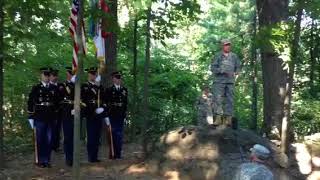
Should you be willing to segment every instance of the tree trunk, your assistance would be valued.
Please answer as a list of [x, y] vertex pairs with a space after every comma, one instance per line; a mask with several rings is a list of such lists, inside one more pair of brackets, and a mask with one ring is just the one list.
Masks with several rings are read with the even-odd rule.
[[315, 56], [316, 50], [315, 35], [315, 31], [316, 25], [314, 20], [312, 20], [311, 30], [310, 35], [311, 42], [310, 49], [310, 64], [309, 85], [310, 90], [309, 92], [312, 97], [315, 97], [315, 88], [314, 84], [316, 64], [316, 54]]
[[280, 25], [280, 23], [287, 21], [288, 17], [288, 0], [257, 0], [257, 5], [259, 21], [259, 29], [260, 37], [263, 42], [263, 46], [261, 46], [261, 56], [262, 68], [263, 82], [264, 104], [264, 119], [263, 123], [262, 132], [267, 134], [268, 136], [271, 135], [271, 131], [272, 127], [276, 127], [279, 132], [281, 130], [281, 121], [284, 116], [284, 107], [285, 93], [287, 77], [287, 73], [284, 67], [284, 62], [271, 44], [271, 34], [273, 29]]
[[116, 0], [108, 0], [107, 3], [109, 7], [112, 18], [108, 19], [107, 18], [103, 18], [102, 22], [103, 26], [103, 30], [104, 30], [109, 33], [108, 34], [105, 40], [105, 54], [106, 52], [105, 59], [105, 68], [102, 75], [102, 84], [104, 87], [108, 87], [112, 85], [112, 80], [111, 76], [112, 72], [116, 71], [117, 69], [117, 38], [118, 24], [117, 19], [118, 21], [117, 11], [118, 1]]
[[4, 53], [3, 32], [4, 22], [4, 17], [3, 8], [4, 4], [3, 0], [0, 0], [0, 163], [0, 169], [3, 168], [5, 163], [4, 158], [4, 144], [3, 140], [4, 136], [3, 127], [3, 121], [4, 115], [3, 108], [3, 71]]
[[290, 134], [290, 121], [291, 107], [292, 93], [293, 83], [295, 71], [295, 67], [299, 57], [299, 45], [301, 30], [301, 22], [303, 10], [301, 0], [299, 0], [297, 5], [298, 5], [297, 15], [294, 30], [294, 36], [292, 41], [291, 54], [291, 62], [289, 62], [289, 74], [287, 83], [286, 88], [286, 94], [284, 108], [284, 116], [282, 120], [281, 141], [281, 152], [286, 153], [288, 149], [290, 141], [289, 142]]
[[149, 107], [149, 76], [150, 56], [150, 52], [151, 36], [151, 32], [150, 34], [151, 28], [150, 26], [151, 22], [151, 5], [150, 5], [147, 11], [146, 33], [146, 37], [145, 54], [144, 77], [143, 98], [143, 102], [144, 122], [144, 127], [143, 146], [143, 150], [146, 157], [148, 156], [148, 139], [151, 137], [148, 137], [149, 133], [150, 124]]
[[258, 109], [257, 105], [258, 103], [258, 93], [257, 74], [257, 70], [258, 72], [257, 65], [257, 51], [256, 44], [257, 26], [257, 17], [256, 8], [255, 10], [253, 19], [252, 32], [252, 36], [251, 55], [251, 62], [250, 64], [253, 71], [252, 78], [252, 102], [251, 109], [252, 113], [251, 118], [252, 119], [251, 128], [252, 130], [257, 131], [257, 127]]
[[74, 107], [75, 112], [74, 117], [74, 143], [73, 162], [73, 170], [72, 168], [73, 179], [80, 179], [80, 125], [81, 121], [80, 112], [81, 82], [82, 77], [83, 73], [83, 54], [82, 33], [82, 26], [81, 26], [83, 18], [84, 10], [84, 2], [83, 0], [79, 0], [79, 9], [77, 23], [76, 33], [77, 37], [76, 42], [78, 46], [79, 49], [77, 53], [78, 53], [78, 67], [76, 75], [77, 76], [75, 84], [75, 88]]
[[[138, 101], [137, 82], [137, 62], [138, 54], [137, 43], [138, 23], [138, 19], [137, 14], [135, 14], [133, 32], [133, 50], [132, 48], [133, 54], [133, 68], [132, 72], [133, 76], [133, 99], [133, 111], [132, 113], [133, 117], [131, 121], [136, 120], [138, 116], [137, 117], [138, 111]], [[135, 134], [135, 124], [137, 123], [131, 123], [131, 138], [134, 138]]]

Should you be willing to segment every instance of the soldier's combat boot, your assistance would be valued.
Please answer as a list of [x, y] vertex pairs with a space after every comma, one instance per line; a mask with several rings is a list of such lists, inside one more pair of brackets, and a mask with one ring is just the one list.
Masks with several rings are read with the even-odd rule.
[[225, 123], [224, 124], [228, 127], [232, 127], [232, 116], [226, 116], [225, 119]]
[[213, 125], [218, 126], [222, 125], [222, 119], [221, 115], [216, 115], [214, 119]]

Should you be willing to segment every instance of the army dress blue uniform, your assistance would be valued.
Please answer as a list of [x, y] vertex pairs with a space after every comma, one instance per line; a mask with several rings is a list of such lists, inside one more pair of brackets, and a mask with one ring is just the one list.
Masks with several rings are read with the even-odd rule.
[[54, 121], [54, 114], [57, 107], [57, 103], [56, 98], [57, 100], [56, 92], [53, 86], [48, 83], [41, 82], [33, 87], [29, 95], [28, 103], [28, 107], [29, 119], [34, 119], [34, 126], [36, 130], [36, 135], [38, 163], [39, 167], [50, 167], [50, 159], [52, 147], [52, 129]]
[[68, 166], [72, 166], [73, 160], [73, 136], [74, 130], [73, 132], [74, 126], [74, 117], [72, 113], [72, 111], [74, 107], [74, 83], [70, 81], [65, 81], [64, 83], [59, 86], [59, 91], [63, 98], [60, 102], [61, 111], [60, 109], [61, 115], [62, 123], [64, 138], [64, 150], [66, 163]]
[[[54, 122], [54, 126], [52, 130], [52, 149], [57, 152], [59, 150], [61, 137], [62, 120], [61, 111], [61, 106], [58, 106], [56, 110], [55, 111], [55, 115], [54, 113], [55, 118]], [[59, 88], [63, 86], [63, 83], [54, 83], [50, 82], [50, 83], [53, 87], [56, 92], [57, 96], [56, 95], [58, 103], [59, 101], [60, 103], [63, 98], [63, 95], [59, 89]]]
[[106, 91], [104, 99], [106, 100], [107, 104], [107, 109], [108, 113], [107, 114], [110, 120], [110, 122], [112, 129], [113, 146], [114, 152], [114, 157], [111, 157], [111, 152], [110, 154], [110, 158], [113, 159], [119, 159], [121, 158], [121, 154], [123, 141], [123, 136], [124, 122], [126, 117], [128, 92], [126, 88], [122, 86], [116, 87], [118, 86], [114, 85], [106, 89]]
[[85, 115], [86, 120], [87, 134], [87, 143], [88, 161], [91, 162], [99, 162], [98, 157], [98, 153], [100, 141], [101, 133], [103, 118], [105, 117], [104, 113], [98, 114], [96, 113], [96, 109], [103, 105], [103, 102], [101, 101], [100, 100], [103, 95], [103, 89], [101, 85], [97, 85], [96, 83], [87, 81], [89, 82], [84, 83], [81, 88], [81, 97], [82, 101], [85, 105], [85, 107], [81, 109], [81, 114]]

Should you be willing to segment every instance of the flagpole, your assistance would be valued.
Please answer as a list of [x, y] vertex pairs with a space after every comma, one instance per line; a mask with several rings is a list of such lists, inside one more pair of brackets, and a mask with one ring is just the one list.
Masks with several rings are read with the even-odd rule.
[[74, 180], [79, 180], [80, 178], [80, 125], [81, 119], [80, 115], [81, 89], [81, 82], [83, 71], [83, 59], [84, 52], [82, 40], [82, 36], [83, 30], [82, 31], [83, 8], [84, 10], [83, 5], [84, 1], [82, 0], [78, 0], [79, 6], [76, 31], [76, 43], [79, 49], [78, 50], [78, 64], [76, 74], [75, 89], [74, 108], [75, 112], [74, 117], [74, 140], [73, 165], [72, 174]]

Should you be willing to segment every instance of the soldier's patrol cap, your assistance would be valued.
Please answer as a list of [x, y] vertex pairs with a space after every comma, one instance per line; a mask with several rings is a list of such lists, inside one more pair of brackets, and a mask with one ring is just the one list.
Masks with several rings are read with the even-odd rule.
[[85, 69], [85, 72], [87, 72], [91, 74], [96, 75], [97, 71], [97, 67], [92, 67]]
[[231, 43], [232, 42], [228, 39], [222, 39], [221, 42], [222, 45], [230, 45]]
[[50, 68], [48, 67], [41, 67], [40, 69], [41, 73], [43, 73], [45, 75], [49, 76], [50, 74]]
[[73, 74], [73, 72], [72, 67], [65, 67], [66, 71], [71, 74]]
[[120, 71], [116, 71], [112, 73], [112, 77], [114, 77], [118, 79], [121, 79], [121, 72]]
[[59, 70], [51, 68], [50, 69], [50, 74], [54, 76], [58, 76], [58, 74]]
[[264, 160], [269, 158], [271, 154], [271, 153], [265, 146], [258, 144], [256, 144], [249, 150], [254, 154], [260, 159]]

